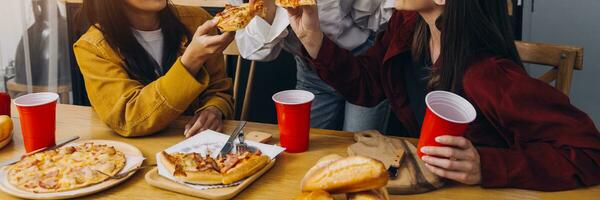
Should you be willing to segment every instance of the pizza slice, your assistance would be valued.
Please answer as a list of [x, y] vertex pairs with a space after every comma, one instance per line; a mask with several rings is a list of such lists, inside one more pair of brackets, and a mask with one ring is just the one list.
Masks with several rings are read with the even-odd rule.
[[267, 14], [266, 13], [264, 7], [264, 3], [262, 0], [258, 0], [252, 5], [248, 4], [244, 4], [240, 6], [234, 6], [227, 4], [224, 10], [216, 15], [218, 19], [217, 27], [224, 32], [229, 32], [234, 31], [245, 28], [256, 15], [263, 17]]
[[209, 156], [203, 157], [197, 153], [176, 153], [170, 154], [163, 151], [159, 156], [159, 160], [167, 170], [170, 173], [177, 179], [183, 182], [194, 184], [212, 185], [215, 184], [230, 184], [244, 179], [256, 173], [266, 166], [270, 161], [268, 156], [262, 155], [260, 151], [253, 153], [247, 152], [232, 154], [214, 159]]
[[312, 6], [317, 5], [316, 2], [316, 0], [276, 0], [276, 5], [286, 8], [287, 7], [291, 7], [293, 8], [303, 6]]

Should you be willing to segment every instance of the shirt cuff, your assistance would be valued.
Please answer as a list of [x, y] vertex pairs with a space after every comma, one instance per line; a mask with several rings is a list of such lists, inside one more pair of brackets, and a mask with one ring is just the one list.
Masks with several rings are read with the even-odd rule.
[[329, 66], [328, 62], [332, 61], [335, 56], [336, 49], [340, 48], [333, 41], [326, 37], [323, 37], [323, 39], [322, 44], [316, 59], [312, 59], [304, 47], [302, 49], [303, 53], [308, 60], [310, 60], [314, 67], [318, 68], [321, 66]]
[[176, 62], [164, 76], [160, 78], [156, 85], [156, 88], [159, 94], [165, 99], [168, 106], [179, 112], [184, 112], [191, 103], [197, 98], [199, 94], [207, 88], [209, 84], [209, 77], [205, 67], [202, 67], [197, 76], [192, 75], [184, 66], [179, 59]]
[[286, 10], [282, 8], [278, 7], [276, 11], [275, 17], [272, 24], [270, 24], [260, 16], [255, 16], [251, 21], [246, 28], [241, 30], [245, 32], [249, 35], [264, 43], [270, 43], [277, 39], [280, 35], [284, 33], [289, 25], [289, 19]]
[[500, 149], [483, 147], [477, 149], [480, 156], [481, 174], [481, 186], [489, 188], [506, 187], [508, 184], [508, 172], [506, 166], [507, 166], [504, 159], [505, 155], [501, 155], [504, 154], [498, 150]]

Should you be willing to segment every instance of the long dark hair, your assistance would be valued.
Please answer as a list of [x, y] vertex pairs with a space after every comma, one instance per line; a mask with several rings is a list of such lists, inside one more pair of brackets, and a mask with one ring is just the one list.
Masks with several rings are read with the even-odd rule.
[[165, 9], [161, 10], [158, 14], [160, 22], [160, 27], [162, 31], [164, 40], [162, 66], [158, 66], [149, 53], [145, 51], [141, 44], [136, 40], [129, 21], [125, 13], [125, 0], [84, 0], [82, 6], [77, 15], [78, 20], [78, 24], [86, 24], [97, 27], [103, 34], [108, 43], [124, 60], [126, 69], [130, 76], [145, 85], [155, 80], [163, 74], [156, 74], [157, 67], [162, 67], [161, 71], [166, 72], [176, 60], [183, 46], [188, 45], [182, 43], [185, 38], [191, 38], [190, 32], [179, 19], [177, 12], [171, 2], [166, 0], [168, 3]]
[[[506, 0], [447, 0], [444, 12], [436, 22], [436, 26], [441, 30], [441, 48], [439, 60], [436, 66], [439, 66], [433, 69], [428, 86], [432, 90], [444, 90], [458, 93], [462, 93], [462, 86], [463, 76], [469, 64], [478, 57], [487, 55], [498, 56], [510, 59], [522, 66], [522, 62], [518, 54], [515, 43], [507, 7]], [[430, 35], [428, 26], [421, 17], [419, 19], [413, 40], [412, 52], [415, 62], [422, 62], [430, 52], [428, 48]]]

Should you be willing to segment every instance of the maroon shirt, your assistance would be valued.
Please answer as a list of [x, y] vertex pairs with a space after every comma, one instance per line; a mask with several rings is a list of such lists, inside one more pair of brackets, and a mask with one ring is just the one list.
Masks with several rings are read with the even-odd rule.
[[[482, 187], [511, 187], [549, 191], [569, 189], [600, 184], [600, 134], [589, 117], [571, 104], [567, 96], [542, 81], [529, 77], [522, 67], [509, 59], [488, 56], [474, 61], [468, 66], [463, 79], [464, 96], [477, 108], [478, 117], [467, 129], [465, 135], [477, 148], [481, 159]], [[418, 130], [417, 124], [408, 105], [401, 68], [412, 65], [410, 47], [418, 13], [410, 13], [396, 12], [390, 22], [387, 31], [380, 36], [374, 46], [361, 56], [353, 56], [351, 52], [338, 47], [331, 41], [325, 38], [317, 59], [311, 60], [317, 71], [324, 80], [335, 88], [349, 101], [355, 104], [366, 106], [374, 106], [386, 98], [391, 102], [393, 112], [406, 128], [413, 131]]]

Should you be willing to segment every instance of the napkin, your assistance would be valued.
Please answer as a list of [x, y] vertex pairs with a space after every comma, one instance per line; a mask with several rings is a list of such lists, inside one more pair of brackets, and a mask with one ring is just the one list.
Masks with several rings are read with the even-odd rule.
[[[210, 130], [206, 130], [198, 134], [164, 150], [168, 153], [182, 152], [187, 153], [195, 152], [200, 154], [203, 156], [209, 155], [214, 158], [217, 157], [221, 149], [227, 141], [230, 136]], [[159, 162], [157, 162], [157, 168], [160, 175], [168, 179], [185, 185], [198, 190], [202, 190], [227, 187], [238, 185], [242, 182], [241, 181], [230, 185], [214, 185], [208, 186], [196, 185], [184, 183], [178, 180]], [[278, 146], [259, 143], [252, 141], [244, 141], [249, 145], [258, 148], [263, 154], [273, 159], [286, 149]], [[160, 161], [159, 156], [160, 152], [157, 152], [156, 159]], [[235, 143], [239, 142], [236, 138]]]

